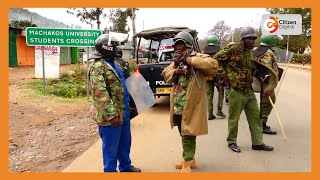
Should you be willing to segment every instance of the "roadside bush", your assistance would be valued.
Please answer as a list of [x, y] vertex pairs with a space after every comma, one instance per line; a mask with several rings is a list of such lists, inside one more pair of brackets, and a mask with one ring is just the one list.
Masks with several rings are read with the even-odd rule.
[[79, 82], [86, 81], [86, 70], [83, 65], [84, 64], [75, 64], [72, 69], [72, 77], [73, 77], [75, 81], [81, 81]]
[[130, 69], [130, 75], [134, 73], [134, 70], [136, 66], [136, 59], [129, 59], [128, 61]]
[[292, 63], [307, 64], [311, 64], [311, 54], [299, 54], [295, 53], [293, 56]]
[[70, 98], [85, 97], [87, 93], [86, 85], [84, 84], [73, 84], [59, 83], [48, 87], [47, 90], [48, 93], [54, 95], [66, 98]]
[[[51, 95], [53, 95], [65, 98], [74, 98], [85, 97], [87, 94], [87, 86], [86, 75], [86, 71], [85, 67], [81, 64], [75, 64], [71, 69], [71, 71], [67, 72], [61, 73], [59, 79], [53, 79], [46, 81], [46, 94]], [[28, 86], [33, 89], [39, 93], [41, 92], [42, 94], [42, 81], [36, 80], [33, 81], [35, 82], [32, 81], [28, 83]]]

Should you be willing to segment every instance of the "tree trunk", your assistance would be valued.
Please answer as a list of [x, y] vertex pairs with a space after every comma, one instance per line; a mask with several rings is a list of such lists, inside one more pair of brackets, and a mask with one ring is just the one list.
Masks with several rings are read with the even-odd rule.
[[97, 8], [97, 13], [96, 17], [97, 21], [97, 29], [100, 30], [100, 24], [101, 24], [100, 20], [100, 16], [101, 12], [100, 13], [100, 8]]
[[[132, 25], [133, 35], [137, 34], [136, 33], [135, 20], [136, 17], [135, 12], [135, 8], [132, 8], [132, 18], [131, 16], [132, 20]], [[136, 45], [137, 47], [136, 42], [136, 38], [132, 37], [133, 47], [133, 52], [134, 50], [133, 57], [134, 59], [136, 56]]]

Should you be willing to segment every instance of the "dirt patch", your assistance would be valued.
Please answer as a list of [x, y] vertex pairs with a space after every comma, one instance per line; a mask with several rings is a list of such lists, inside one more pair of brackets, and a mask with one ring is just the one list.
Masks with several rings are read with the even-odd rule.
[[[92, 122], [89, 110], [91, 103], [86, 98], [74, 100], [67, 100], [50, 96], [38, 96], [31, 97], [27, 95], [33, 92], [24, 84], [34, 78], [34, 67], [20, 67], [18, 68], [10, 68], [9, 73], [9, 171], [14, 172], [60, 172], [76, 158], [79, 156], [99, 139], [97, 131], [97, 126]], [[62, 66], [60, 72], [69, 71], [71, 66]]]

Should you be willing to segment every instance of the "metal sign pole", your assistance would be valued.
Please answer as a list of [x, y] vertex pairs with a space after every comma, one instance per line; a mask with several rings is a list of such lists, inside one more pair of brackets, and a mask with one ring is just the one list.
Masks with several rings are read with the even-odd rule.
[[87, 99], [89, 99], [89, 87], [90, 89], [89, 82], [89, 71], [88, 73], [89, 67], [89, 47], [87, 47], [87, 59], [86, 63], [87, 71]]
[[287, 44], [286, 57], [287, 65], [285, 70], [282, 76], [282, 78], [280, 82], [278, 90], [275, 95], [276, 99], [278, 95], [283, 82], [286, 74], [289, 68], [289, 66], [291, 62], [291, 60], [289, 58], [289, 49], [288, 51], [289, 47], [289, 36], [288, 34]]
[[43, 95], [45, 96], [46, 95], [45, 90], [45, 68], [44, 53], [44, 46], [41, 46], [42, 52], [42, 63], [43, 77]]

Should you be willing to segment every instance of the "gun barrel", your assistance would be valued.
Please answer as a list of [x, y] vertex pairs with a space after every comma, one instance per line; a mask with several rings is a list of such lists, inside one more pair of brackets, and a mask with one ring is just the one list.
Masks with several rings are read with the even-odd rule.
[[197, 85], [199, 89], [201, 89], [200, 84], [200, 83], [196, 74], [193, 67], [191, 66], [190, 68], [191, 72], [195, 79]]

